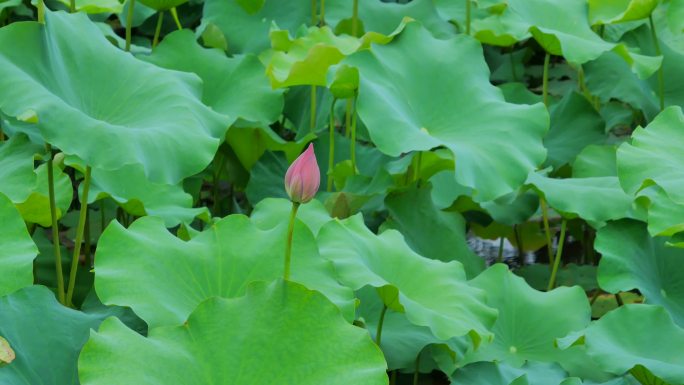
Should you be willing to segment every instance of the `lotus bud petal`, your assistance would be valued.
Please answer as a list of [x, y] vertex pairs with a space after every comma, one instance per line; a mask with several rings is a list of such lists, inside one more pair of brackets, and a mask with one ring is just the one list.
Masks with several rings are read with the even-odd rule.
[[314, 151], [313, 144], [310, 144], [308, 148], [291, 164], [287, 171], [285, 178], [285, 189], [292, 202], [299, 203], [307, 203], [314, 197], [318, 190], [320, 182], [320, 171], [316, 159]]

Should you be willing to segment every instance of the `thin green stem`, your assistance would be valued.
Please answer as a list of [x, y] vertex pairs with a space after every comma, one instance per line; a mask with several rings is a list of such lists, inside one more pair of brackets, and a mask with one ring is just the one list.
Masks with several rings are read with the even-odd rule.
[[513, 231], [518, 251], [518, 256], [522, 264], [524, 257], [524, 249], [521, 236], [518, 229], [518, 225], [517, 224], [513, 226]]
[[515, 45], [510, 46], [509, 59], [511, 67], [511, 72], [514, 83], [515, 82], [519, 81], [518, 80], [515, 67], [514, 49]]
[[100, 200], [100, 232], [103, 232], [105, 227], [106, 220], [105, 215], [105, 211], [104, 200]]
[[170, 9], [170, 12], [174, 21], [176, 25], [178, 30], [182, 30], [183, 28], [178, 16], [178, 14], [175, 6]]
[[416, 358], [415, 363], [414, 373], [413, 380], [413, 385], [418, 385], [419, 376], [420, 360], [420, 352], [419, 352]]
[[290, 276], [291, 255], [292, 251], [292, 245], [294, 229], [296, 215], [299, 207], [300, 203], [296, 202], [292, 202], [292, 206], [289, 221], [287, 237], [286, 248], [285, 252], [284, 275], [284, 280], [289, 280]]
[[469, 35], [470, 35], [471, 15], [471, 0], [465, 0], [466, 4], [466, 34]]
[[620, 307], [624, 305], [624, 303], [619, 293], [616, 293], [614, 294], [616, 302], [618, 307]]
[[38, 16], [38, 22], [41, 24], [45, 24], [45, 7], [44, 0], [38, 0], [37, 10]]
[[330, 110], [329, 125], [329, 157], [327, 175], [327, 180], [326, 191], [331, 192], [333, 184], [333, 174], [335, 155], [335, 140], [334, 135], [335, 131], [334, 118], [334, 107], [337, 100], [333, 99]]
[[[665, 108], [664, 95], [664, 77], [662, 63], [658, 71], [659, 98], [660, 100], [660, 109], [661, 111]], [[649, 20], [652, 38], [656, 53], [657, 57], [662, 55], [659, 42], [652, 15], [649, 15]]]
[[320, 15], [319, 24], [321, 27], [325, 25], [325, 0], [320, 0]]
[[316, 25], [317, 19], [317, 0], [311, 0], [311, 25], [314, 26]]
[[352, 35], [355, 37], [359, 36], [358, 35], [358, 0], [353, 0], [353, 4], [352, 25]]
[[87, 210], [86, 215], [84, 231], [84, 255], [86, 260], [90, 262], [91, 254], [91, 242], [90, 223], [91, 215], [90, 210]]
[[500, 239], [499, 248], [498, 252], [497, 261], [498, 263], [502, 263], [503, 261], [503, 257], [504, 241], [505, 237], [502, 236]]
[[543, 224], [546, 238], [547, 248], [547, 253], [549, 261], [549, 265], [552, 266], [554, 261], [553, 254], [551, 235], [549, 222], [548, 217], [548, 210], [545, 199], [544, 197], [540, 197], [540, 203], [542, 214]]
[[50, 144], [46, 144], [46, 149], [50, 158], [47, 163], [49, 200], [50, 205], [51, 221], [53, 244], [53, 250], [55, 258], [55, 262], [57, 283], [57, 293], [59, 302], [65, 305], [64, 280], [62, 268], [61, 249], [59, 239], [59, 233], [56, 209], [54, 182], [54, 155]]
[[381, 311], [379, 320], [376, 331], [376, 337], [375, 339], [376, 345], [380, 346], [381, 342], [382, 333], [384, 320], [386, 312], [388, 308], [387, 306], [383, 304], [383, 307]]
[[543, 72], [543, 79], [542, 90], [543, 100], [544, 104], [548, 107], [548, 82], [549, 72], [550, 54], [547, 52], [545, 55], [544, 61]]
[[391, 371], [390, 380], [390, 385], [396, 385], [397, 383], [397, 376], [398, 370], [393, 370]]
[[345, 137], [349, 138], [350, 136], [351, 130], [351, 126], [352, 104], [352, 98], [348, 98], [346, 101], [345, 120]]
[[557, 250], [556, 255], [554, 259], [554, 263], [553, 268], [547, 289], [547, 291], [551, 291], [555, 287], [555, 283], [558, 270], [562, 254], [565, 238], [566, 229], [567, 221], [563, 218], [561, 225], [560, 236]]
[[161, 29], [163, 21], [164, 15], [164, 11], [159, 11], [158, 18], [156, 26], [152, 44], [152, 48], [155, 48], [158, 43]]
[[73, 306], [72, 300], [74, 291], [78, 265], [83, 238], [88, 207], [88, 197], [90, 185], [91, 173], [91, 167], [87, 165], [84, 175], [82, 195], [80, 201], [81, 207], [80, 205], [79, 219], [76, 231], [76, 236], [71, 264], [68, 288], [66, 298], [66, 302], [68, 306]]
[[421, 182], [420, 173], [421, 173], [423, 152], [419, 150], [417, 157], [415, 165], [414, 174], [414, 182], [416, 182], [417, 187], [420, 187], [420, 180]]
[[70, 7], [69, 9], [70, 13], [74, 13], [76, 10], [76, 1], [74, 0], [70, 0]]
[[316, 112], [317, 104], [317, 89], [315, 85], [311, 85], [311, 91], [310, 114], [310, 132], [312, 133], [314, 132], [316, 127], [316, 123], [317, 111]]
[[126, 52], [130, 51], [132, 31], [132, 27], [133, 19], [134, 12], [135, 0], [129, 0], [129, 5], [127, 15], [125, 35], [125, 50]]
[[357, 121], [356, 102], [356, 98], [354, 98], [352, 114], [351, 138], [350, 145], [351, 146], [350, 151], [350, 155], [352, 166], [352, 171], [355, 176], [357, 174], [356, 159], [356, 135]]
[[599, 289], [597, 289], [593, 295], [590, 300], [590, 305], [593, 305], [601, 293], [601, 290]]

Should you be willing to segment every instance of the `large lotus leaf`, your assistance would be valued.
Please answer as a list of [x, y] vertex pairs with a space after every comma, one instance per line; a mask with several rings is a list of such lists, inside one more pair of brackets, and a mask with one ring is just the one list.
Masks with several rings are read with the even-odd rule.
[[589, 20], [592, 25], [599, 24], [604, 24], [617, 23], [642, 19], [648, 17], [658, 4], [658, 0], [588, 0], [589, 12]]
[[278, 0], [265, 0], [263, 5], [256, 13], [248, 13], [237, 1], [213, 0], [205, 0], [204, 5], [202, 24], [198, 29], [203, 30], [207, 25], [212, 24], [219, 28], [223, 33], [227, 42], [229, 53], [258, 53], [270, 48], [269, 32], [274, 22], [280, 28], [295, 32], [302, 24], [311, 23], [311, 1], [305, 0], [282, 1]]
[[337, 220], [322, 226], [317, 239], [321, 255], [332, 261], [341, 282], [355, 290], [368, 286], [379, 288], [384, 292], [383, 301], [397, 310], [403, 310], [406, 314], [407, 319], [415, 325], [428, 327], [436, 337], [446, 340], [450, 338], [470, 334], [478, 343], [479, 338], [491, 336], [487, 329], [496, 319], [496, 312], [484, 304], [484, 293], [466, 283], [464, 270], [460, 262], [452, 261], [447, 263], [422, 257], [414, 252], [405, 242], [401, 234], [394, 230], [388, 230], [380, 235], [373, 234], [365, 225], [360, 214], [341, 221]]
[[[358, 1], [358, 16], [362, 27], [366, 32], [373, 31], [386, 35], [390, 34], [407, 18], [420, 21], [435, 37], [445, 38], [454, 35], [454, 30], [452, 26], [440, 17], [432, 0], [414, 0], [403, 4], [396, 2], [386, 2], [379, 0]], [[325, 5], [325, 15], [326, 23], [336, 26], [340, 29], [341, 24], [347, 23], [351, 24], [353, 2], [345, 0], [326, 0]]]
[[455, 260], [463, 264], [467, 277], [472, 278], [484, 270], [485, 260], [474, 254], [466, 242], [466, 224], [462, 216], [456, 212], [447, 212], [437, 209], [431, 199], [431, 187], [416, 189], [391, 194], [384, 200], [389, 211], [390, 217], [386, 227], [395, 229], [404, 234], [407, 243], [419, 254], [426, 257], [447, 262]]
[[568, 218], [578, 217], [598, 225], [606, 221], [624, 218], [639, 218], [643, 216], [633, 205], [633, 197], [624, 192], [621, 187], [618, 178], [614, 176], [602, 177], [575, 178], [559, 179], [546, 177], [534, 172], [529, 175], [527, 182], [543, 194], [550, 206]]
[[495, 337], [492, 343], [484, 345], [466, 357], [467, 362], [488, 361], [506, 362], [516, 367], [521, 367], [527, 360], [549, 362], [558, 360], [562, 352], [555, 347], [555, 338], [565, 337], [568, 333], [585, 328], [591, 320], [591, 309], [584, 290], [578, 286], [557, 288], [549, 292], [541, 292], [533, 289], [521, 278], [509, 271], [506, 265], [496, 264], [474, 279], [471, 284], [487, 292], [487, 303], [499, 310], [499, 316], [492, 329]]
[[564, 384], [563, 381], [567, 376], [565, 371], [555, 363], [545, 363], [532, 361], [519, 368], [511, 366], [505, 363], [489, 362], [480, 362], [471, 364], [457, 370], [451, 378], [453, 385], [459, 384], [478, 385], [555, 385]]
[[[522, 184], [528, 172], [534, 169], [543, 161], [545, 154], [541, 141], [548, 127], [548, 116], [542, 104], [531, 106], [510, 104], [505, 102], [500, 90], [490, 84], [488, 79], [489, 73], [479, 44], [470, 37], [461, 35], [448, 40], [437, 40], [417, 23], [409, 23], [401, 34], [389, 44], [354, 54], [343, 62], [358, 67], [361, 78], [357, 108], [359, 115], [366, 125], [372, 140], [382, 152], [393, 156], [412, 151], [426, 150], [444, 145], [454, 152], [456, 160], [455, 174], [459, 183], [477, 189], [477, 197], [482, 201], [490, 200], [514, 190]], [[445, 59], [437, 61], [419, 59], [437, 56]]]
[[605, 123], [599, 114], [584, 97], [575, 92], [570, 92], [557, 104], [550, 108], [551, 124], [548, 134], [544, 139], [544, 144], [548, 151], [546, 164], [558, 169], [563, 165], [570, 162], [587, 146], [593, 144], [599, 144], [605, 141]]
[[228, 58], [221, 50], [201, 48], [191, 30], [182, 30], [167, 35], [159, 46], [148, 56], [141, 55], [140, 58], [165, 68], [194, 73], [204, 81], [202, 101], [216, 111], [229, 116], [233, 122], [237, 117], [252, 122], [268, 124], [278, 119], [284, 104], [282, 91], [272, 89], [264, 72], [264, 68], [255, 55], [247, 55]]
[[10, 116], [18, 116], [30, 110], [37, 115], [37, 126], [45, 140], [62, 150], [65, 154], [77, 156], [93, 168], [116, 169], [128, 164], [141, 164], [150, 179], [158, 182], [175, 183], [187, 176], [200, 171], [210, 162], [227, 127], [224, 117], [213, 112], [199, 101], [200, 80], [193, 75], [164, 70], [136, 59], [109, 44], [96, 27], [84, 14], [67, 14], [63, 12], [47, 12], [45, 26], [38, 23], [13, 23], [0, 31], [0, 87], [4, 89], [0, 103], [0, 110]]
[[578, 154], [572, 166], [572, 177], [577, 178], [604, 177], [617, 176], [617, 157], [616, 153], [617, 147], [614, 145], [589, 145]]
[[[630, 371], [634, 374], [647, 370], [650, 377], [656, 376], [670, 384], [684, 384], [684, 357], [681, 353], [684, 342], [684, 330], [677, 326], [665, 310], [661, 306], [641, 305], [625, 305], [605, 315], [581, 332], [582, 338], [575, 343], [584, 342], [589, 357], [604, 371], [618, 375], [622, 375]], [[561, 347], [572, 341], [566, 339], [560, 343]], [[661, 382], [655, 381], [649, 383], [666, 385]], [[573, 336], [570, 340], [576, 340], [578, 336]]]
[[684, 231], [684, 205], [672, 201], [663, 189], [656, 185], [652, 185], [644, 189], [639, 192], [637, 202], [643, 203], [647, 208], [648, 212], [648, 216], [647, 220], [649, 233], [654, 236], [671, 236]]
[[2, 273], [0, 276], [0, 296], [5, 295], [23, 287], [33, 284], [33, 259], [36, 257], [38, 250], [31, 238], [24, 222], [20, 214], [9, 199], [4, 195], [0, 193], [0, 227], [0, 243], [2, 246], [0, 249], [0, 270]]
[[267, 383], [313, 385], [325, 384], [336, 385], [348, 384], [375, 385], [387, 384], [386, 366], [381, 353], [363, 330], [347, 323], [333, 304], [318, 292], [311, 291], [296, 283], [277, 281], [268, 285], [261, 283], [250, 286], [245, 296], [228, 299], [214, 297], [200, 304], [192, 313], [184, 325], [151, 329], [148, 339], [139, 335], [114, 318], [104, 321], [98, 332], [92, 334], [79, 359], [79, 375], [83, 385], [117, 385], [139, 382], [143, 377], [147, 385], [182, 384], [186, 385], [223, 384], [259, 385]]
[[611, 223], [598, 231], [595, 243], [595, 247], [602, 255], [598, 271], [598, 281], [602, 289], [612, 293], [637, 289], [644, 295], [647, 303], [662, 305], [669, 311], [673, 318], [680, 326], [684, 326], [684, 271], [681, 263], [684, 258], [684, 250], [666, 245], [667, 237], [650, 237], [644, 223], [633, 221], [622, 221]]
[[[47, 165], [43, 164], [34, 170], [34, 160], [37, 155], [41, 155], [45, 152], [42, 147], [30, 142], [24, 134], [19, 133], [0, 145], [0, 178], [3, 182], [0, 188], [0, 192], [6, 195], [16, 205], [25, 221], [39, 224], [43, 226], [51, 226], [51, 221], [48, 190]], [[54, 167], [54, 175], [55, 197], [57, 208], [56, 214], [59, 219], [65, 214], [71, 203], [73, 192], [70, 178], [58, 167]]]
[[42, 286], [32, 286], [0, 298], [0, 335], [7, 339], [16, 353], [16, 359], [10, 364], [0, 369], [0, 383], [10, 385], [78, 385], [77, 360], [82, 347], [86, 342], [91, 328], [95, 328], [102, 322], [100, 318], [67, 308], [58, 303], [53, 292]]
[[360, 40], [346, 35], [336, 36], [328, 26], [320, 27], [311, 27], [299, 32], [297, 38], [291, 39], [287, 30], [282, 30], [271, 31], [272, 46], [275, 50], [269, 54], [267, 72], [273, 88], [280, 88], [297, 85], [308, 85], [327, 86], [327, 74], [329, 67], [340, 62], [344, 58], [357, 50], [361, 45]]
[[15, 7], [21, 4], [23, 2], [20, 0], [0, 0], [0, 12], [1, 12], [6, 8], [10, 8]]
[[[290, 199], [266, 198], [255, 205], [250, 217], [251, 221], [258, 227], [263, 230], [270, 230], [281, 225], [283, 221], [283, 218], [287, 218], [291, 210], [292, 204]], [[325, 223], [333, 220], [323, 204], [319, 201], [315, 199], [306, 204], [300, 205], [297, 214], [297, 219], [307, 225], [314, 236], [317, 236], [320, 229]]]
[[612, 50], [619, 54], [641, 78], [648, 78], [660, 67], [661, 57], [650, 57], [630, 52], [624, 44], [610, 43], [600, 38], [591, 28], [588, 17], [588, 5], [586, 0], [508, 0], [506, 10], [501, 14], [482, 20], [483, 26], [475, 25], [475, 37], [486, 43], [501, 45], [510, 45], [528, 37], [530, 32], [535, 39], [548, 53], [565, 57], [569, 63], [580, 64], [596, 59], [605, 52]]
[[166, 227], [173, 227], [181, 223], [188, 223], [198, 216], [204, 216], [204, 219], [208, 219], [209, 215], [206, 208], [192, 208], [193, 202], [192, 196], [184, 191], [181, 186], [156, 183], [147, 180], [142, 169], [139, 165], [130, 165], [113, 171], [97, 169], [92, 171], [92, 180], [88, 200], [88, 204], [110, 196], [114, 200], [127, 212], [132, 215], [139, 216], [152, 215], [163, 219]]
[[138, 0], [143, 4], [149, 7], [158, 11], [164, 11], [178, 6], [188, 1], [189, 0]]
[[585, 76], [584, 80], [587, 88], [592, 94], [599, 97], [604, 104], [613, 99], [618, 99], [628, 103], [634, 107], [642, 110], [648, 120], [653, 119], [660, 111], [657, 97], [647, 81], [639, 79], [631, 70], [626, 62], [617, 54], [613, 52], [606, 52], [598, 58], [583, 65]]
[[[98, 244], [95, 267], [96, 276], [95, 287], [99, 298], [106, 304], [129, 306], [152, 327], [182, 323], [198, 304], [211, 296], [232, 297], [243, 295], [248, 284], [253, 281], [275, 279], [283, 275], [287, 217], [283, 217], [280, 226], [267, 230], [260, 229], [245, 216], [232, 215], [215, 223], [208, 229], [186, 242], [175, 237], [165, 229], [161, 220], [147, 216], [136, 221], [127, 229], [114, 221], [104, 232]], [[292, 280], [321, 291], [340, 307], [346, 318], [352, 319], [354, 310], [353, 293], [335, 280], [332, 264], [320, 257], [313, 236], [306, 226], [298, 221], [295, 227], [292, 256]]]
[[663, 188], [669, 197], [677, 203], [684, 204], [684, 172], [681, 166], [684, 162], [684, 154], [680, 150], [684, 145], [684, 115], [680, 107], [675, 106], [666, 108], [645, 128], [638, 127], [633, 133], [631, 143], [626, 143], [620, 146], [617, 153], [618, 174], [623, 188], [629, 193], [634, 194], [644, 187], [652, 184], [656, 184]]
[[[89, 14], [110, 13], [118, 13], [122, 12], [123, 8], [123, 4], [118, 0], [75, 0], [75, 9], [78, 11], [82, 11]], [[63, 5], [70, 6], [70, 1], [68, 0], [59, 0]]]

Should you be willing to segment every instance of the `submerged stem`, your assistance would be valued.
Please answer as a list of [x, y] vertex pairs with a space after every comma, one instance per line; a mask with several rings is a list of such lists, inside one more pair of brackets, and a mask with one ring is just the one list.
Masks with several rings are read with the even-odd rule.
[[376, 340], [375, 338], [376, 345], [380, 346], [383, 326], [385, 315], [388, 308], [387, 306], [383, 304], [383, 307], [381, 311], [379, 320], [376, 331]]
[[127, 15], [126, 25], [125, 38], [125, 51], [130, 51], [131, 39], [132, 33], [133, 13], [135, 4], [135, 0], [130, 0]]
[[54, 157], [51, 146], [50, 144], [46, 144], [46, 149], [50, 157], [47, 163], [49, 200], [50, 207], [53, 244], [53, 250], [55, 258], [55, 262], [57, 283], [57, 289], [56, 287], [59, 302], [65, 305], [64, 280], [62, 268], [61, 251], [59, 239], [59, 234], [56, 208], [54, 182]]
[[545, 55], [543, 70], [543, 78], [542, 91], [544, 105], [548, 107], [548, 82], [549, 72], [550, 54], [547, 52]]
[[287, 237], [286, 248], [285, 252], [284, 275], [284, 280], [289, 280], [290, 276], [291, 255], [292, 251], [292, 245], [294, 228], [296, 215], [299, 207], [300, 203], [296, 202], [292, 202], [292, 206], [289, 221]]
[[76, 231], [76, 236], [71, 264], [67, 294], [66, 299], [66, 303], [68, 306], [72, 306], [72, 299], [74, 290], [81, 247], [83, 239], [88, 206], [88, 197], [90, 185], [91, 173], [91, 167], [87, 165], [84, 176], [82, 196], [80, 200], [81, 205], [79, 215], [79, 219]]
[[[661, 111], [665, 108], [664, 95], [664, 77], [662, 63], [658, 71], [658, 79], [659, 93], [660, 109]], [[657, 57], [662, 55], [659, 42], [652, 15], [649, 15], [649, 20], [652, 38], [656, 53]]]
[[163, 21], [164, 15], [164, 11], [159, 11], [158, 19], [157, 22], [154, 35], [152, 44], [152, 48], [155, 48], [159, 40], [160, 33]]
[[329, 156], [327, 176], [327, 182], [326, 191], [332, 191], [333, 179], [333, 172], [335, 156], [335, 141], [334, 134], [335, 130], [334, 123], [334, 107], [337, 99], [333, 99], [330, 110], [329, 127]]
[[547, 289], [547, 291], [551, 291], [555, 287], [555, 283], [558, 270], [560, 263], [562, 253], [564, 244], [567, 221], [563, 218], [561, 225], [560, 236], [558, 244], [556, 255], [554, 259], [554, 263], [553, 268]]

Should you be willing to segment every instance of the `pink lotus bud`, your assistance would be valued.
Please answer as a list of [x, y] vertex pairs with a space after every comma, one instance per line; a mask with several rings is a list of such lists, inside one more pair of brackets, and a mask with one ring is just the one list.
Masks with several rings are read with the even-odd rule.
[[285, 178], [285, 189], [292, 202], [301, 203], [307, 203], [313, 198], [318, 190], [320, 182], [320, 171], [316, 159], [312, 143], [308, 148], [291, 164], [287, 171]]

